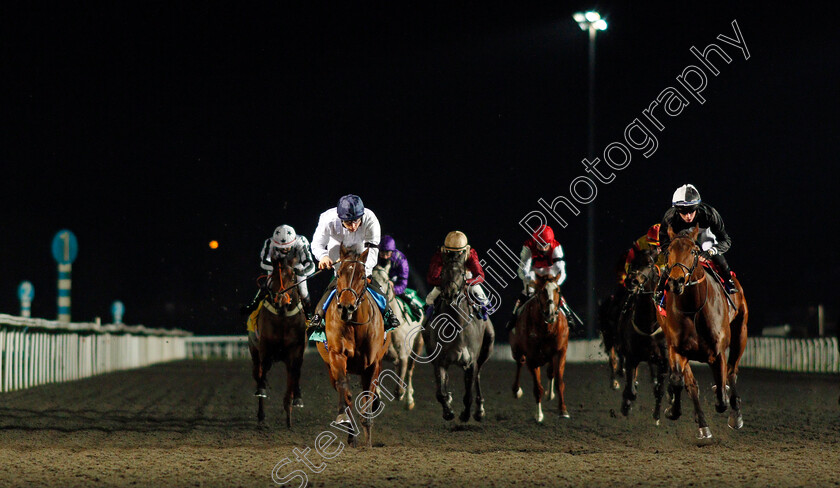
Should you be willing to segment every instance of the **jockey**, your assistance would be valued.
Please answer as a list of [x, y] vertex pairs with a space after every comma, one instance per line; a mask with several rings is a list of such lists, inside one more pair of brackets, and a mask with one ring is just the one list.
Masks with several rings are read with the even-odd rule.
[[378, 258], [380, 266], [385, 267], [390, 264], [389, 273], [389, 278], [393, 282], [395, 295], [404, 301], [412, 310], [418, 316], [422, 316], [422, 310], [419, 310], [412, 299], [404, 295], [408, 284], [409, 272], [409, 264], [404, 254], [396, 248], [394, 239], [388, 235], [383, 235], [380, 241]]
[[[521, 250], [519, 267], [517, 273], [523, 284], [523, 289], [516, 301], [511, 317], [506, 325], [507, 331], [513, 328], [519, 313], [526, 301], [534, 295], [533, 283], [538, 276], [553, 278], [557, 277], [557, 286], [562, 285], [566, 278], [564, 255], [562, 247], [555, 239], [553, 230], [548, 225], [542, 225], [532, 233], [532, 237], [525, 241]], [[570, 321], [577, 321], [576, 317], [563, 299], [560, 305], [558, 304]]]
[[441, 292], [439, 288], [443, 266], [442, 253], [468, 251], [465, 255], [466, 265], [466, 283], [468, 287], [468, 296], [476, 302], [481, 307], [487, 307], [487, 297], [480, 284], [484, 281], [484, 272], [476, 251], [469, 245], [466, 235], [459, 231], [452, 231], [447, 234], [444, 244], [432, 257], [427, 275], [427, 282], [435, 288], [426, 296], [426, 304], [432, 306]]
[[[360, 197], [350, 194], [340, 198], [337, 207], [326, 211], [321, 214], [312, 242], [312, 252], [318, 263], [318, 269], [330, 269], [338, 258], [341, 246], [352, 249], [361, 254], [367, 248], [368, 254], [365, 264], [365, 273], [371, 284], [381, 295], [384, 287], [375, 281], [371, 281], [372, 271], [378, 260], [378, 247], [380, 240], [380, 224], [374, 213], [369, 209], [365, 208]], [[319, 301], [309, 325], [307, 336], [314, 332], [324, 330], [323, 317], [326, 299], [336, 287], [335, 276]], [[383, 314], [386, 332], [401, 325], [386, 304]]]
[[[315, 271], [315, 262], [311, 254], [309, 241], [303, 236], [299, 236], [290, 225], [281, 225], [276, 228], [271, 238], [265, 240], [260, 256], [260, 266], [270, 276], [273, 270], [273, 264], [279, 260], [287, 262], [294, 260], [294, 270], [301, 300], [306, 314], [310, 316], [312, 312], [311, 301], [305, 279]], [[242, 314], [250, 314], [256, 310], [260, 301], [268, 295], [269, 284], [267, 280], [249, 304], [241, 308]]]
[[[690, 183], [677, 188], [672, 197], [672, 206], [664, 215], [659, 233], [662, 249], [667, 250], [671, 241], [667, 231], [670, 226], [675, 233], [698, 225], [701, 230], [696, 241], [704, 252], [700, 255], [702, 261], [709, 260], [713, 262], [720, 273], [727, 293], [732, 294], [737, 293], [737, 288], [732, 278], [728, 263], [723, 255], [731, 247], [731, 241], [720, 215], [713, 207], [701, 201], [699, 191]], [[667, 276], [663, 273], [663, 278], [658, 288], [661, 289]]]
[[[661, 224], [658, 223], [651, 226], [645, 235], [638, 238], [627, 252], [623, 268], [623, 276], [621, 283], [623, 284], [624, 280], [637, 253], [653, 249], [661, 249], [659, 239]], [[665, 266], [665, 254], [660, 252], [656, 258], [655, 264], [661, 269]]]

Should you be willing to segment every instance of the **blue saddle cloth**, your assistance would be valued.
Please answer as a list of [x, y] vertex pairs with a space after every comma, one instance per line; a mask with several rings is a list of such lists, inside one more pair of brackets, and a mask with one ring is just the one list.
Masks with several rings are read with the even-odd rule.
[[[383, 314], [387, 305], [387, 298], [371, 287], [367, 287], [367, 291], [378, 307]], [[326, 336], [324, 331], [315, 331], [310, 336], [309, 340], [317, 342], [322, 342], [326, 347], [327, 345]], [[336, 291], [334, 288], [325, 301], [322, 311], [326, 311], [328, 307], [335, 295]]]

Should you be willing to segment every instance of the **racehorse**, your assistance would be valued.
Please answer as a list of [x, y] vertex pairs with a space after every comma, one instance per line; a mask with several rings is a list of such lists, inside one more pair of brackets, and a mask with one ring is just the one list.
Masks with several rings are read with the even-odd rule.
[[273, 264], [273, 270], [269, 280], [269, 293], [259, 306], [253, 331], [249, 331], [249, 348], [253, 365], [253, 376], [257, 383], [255, 395], [258, 399], [258, 419], [260, 423], [265, 419], [264, 401], [267, 396], [266, 376], [273, 362], [282, 361], [286, 364], [287, 384], [284, 400], [287, 427], [291, 427], [291, 418], [292, 406], [303, 407], [300, 389], [300, 375], [306, 345], [305, 330], [305, 319], [297, 286], [286, 291], [282, 291], [296, 282], [293, 267], [295, 263], [283, 263], [279, 260]]
[[668, 419], [677, 420], [681, 414], [680, 394], [683, 385], [693, 400], [698, 431], [697, 441], [699, 445], [712, 443], [712, 434], [700, 405], [698, 385], [689, 364], [690, 360], [708, 363], [714, 375], [717, 412], [722, 413], [731, 405], [728, 424], [732, 429], [742, 428], [741, 401], [736, 389], [738, 365], [746, 345], [748, 308], [740, 282], [734, 277], [738, 292], [732, 295], [727, 294], [721, 283], [716, 282], [713, 274], [701, 265], [702, 250], [696, 243], [699, 225], [676, 234], [669, 226], [668, 233], [671, 239], [668, 251], [667, 271], [669, 278], [666, 300], [667, 319], [662, 324], [668, 346], [670, 369], [669, 392], [672, 396], [671, 404], [665, 412]]
[[[365, 264], [369, 250], [365, 250], [361, 255], [341, 245], [340, 260], [336, 273], [336, 291], [326, 311], [325, 326], [326, 344], [319, 342], [316, 347], [328, 367], [331, 383], [338, 393], [338, 415], [334, 423], [345, 426], [354, 426], [351, 409], [353, 404], [348, 374], [360, 375], [363, 392], [360, 397], [369, 398], [361, 407], [359, 412], [368, 447], [372, 446], [371, 430], [374, 416], [382, 408], [375, 381], [379, 377], [382, 359], [390, 345], [390, 334], [385, 334], [383, 316], [367, 289], [368, 284], [365, 269]], [[348, 444], [355, 447], [360, 432], [355, 429], [348, 429]]]
[[617, 346], [620, 340], [618, 328], [618, 321], [621, 310], [621, 306], [626, 296], [626, 290], [622, 287], [615, 292], [600, 303], [598, 313], [598, 322], [605, 351], [607, 355], [610, 377], [610, 385], [613, 390], [618, 390], [620, 387], [620, 379], [624, 374], [625, 362], [619, 351]]
[[420, 325], [420, 320], [414, 320], [408, 312], [406, 304], [395, 295], [393, 282], [389, 278], [390, 261], [385, 267], [379, 266], [374, 267], [373, 272], [374, 279], [378, 282], [386, 284], [386, 297], [393, 314], [397, 317], [401, 325], [390, 332], [391, 336], [391, 344], [386, 357], [394, 362], [399, 369], [398, 373], [402, 381], [398, 389], [398, 399], [405, 402], [406, 409], [412, 410], [415, 405], [413, 395], [414, 391], [412, 382], [413, 372], [415, 365], [415, 357], [420, 357], [423, 349], [423, 339], [422, 334], [414, 334], [412, 339], [409, 333]]
[[537, 276], [534, 286], [535, 292], [534, 296], [524, 304], [510, 337], [511, 352], [516, 363], [516, 372], [513, 387], [514, 397], [519, 399], [522, 395], [520, 384], [520, 372], [524, 363], [533, 377], [533, 391], [537, 406], [535, 417], [537, 422], [542, 422], [544, 418], [541, 403], [544, 392], [540, 377], [540, 369], [544, 364], [549, 363], [547, 374], [549, 380], [549, 400], [553, 399], [556, 379], [556, 389], [559, 399], [559, 416], [565, 418], [570, 418], [564, 401], [564, 373], [569, 334], [568, 320], [558, 307], [561, 298], [559, 286], [554, 279]]
[[472, 394], [474, 386], [476, 391], [476, 406], [473, 418], [479, 422], [485, 417], [484, 400], [481, 393], [480, 378], [480, 370], [492, 353], [495, 335], [491, 320], [482, 318], [473, 308], [468, 297], [465, 262], [467, 250], [458, 252], [442, 252], [443, 267], [441, 272], [440, 295], [436, 303], [435, 317], [424, 331], [427, 342], [427, 350], [431, 351], [436, 383], [436, 398], [442, 406], [444, 419], [448, 421], [454, 419], [454, 413], [451, 406], [452, 396], [449, 390], [449, 376], [447, 371], [450, 365], [457, 365], [464, 369], [465, 394], [463, 398], [464, 409], [458, 418], [464, 423], [469, 420], [472, 403]]
[[637, 366], [643, 361], [649, 363], [654, 387], [655, 404], [653, 417], [659, 426], [661, 405], [668, 368], [668, 351], [661, 323], [665, 319], [658, 313], [654, 297], [655, 290], [660, 280], [660, 270], [656, 264], [659, 248], [638, 252], [631, 263], [625, 282], [628, 293], [623, 305], [619, 321], [619, 332], [620, 336], [619, 349], [625, 360], [625, 386], [621, 408], [621, 413], [627, 417], [637, 396], [636, 385]]

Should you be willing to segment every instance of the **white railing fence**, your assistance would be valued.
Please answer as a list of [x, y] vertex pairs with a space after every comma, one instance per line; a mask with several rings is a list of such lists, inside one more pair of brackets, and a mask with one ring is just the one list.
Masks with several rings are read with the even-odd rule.
[[129, 326], [120, 324], [70, 323], [20, 317], [0, 314], [0, 391], [6, 392], [49, 383], [75, 380], [102, 373], [145, 366], [160, 362], [186, 358], [185, 340], [190, 333], [178, 330], [153, 329], [142, 326]]
[[248, 347], [248, 338], [245, 336], [194, 336], [185, 338], [186, 356], [189, 359], [250, 359], [250, 353]]

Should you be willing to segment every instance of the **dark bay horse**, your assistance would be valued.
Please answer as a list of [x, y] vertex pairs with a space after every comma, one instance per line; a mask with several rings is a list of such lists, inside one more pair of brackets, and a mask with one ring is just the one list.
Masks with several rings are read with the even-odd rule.
[[616, 292], [608, 297], [599, 304], [598, 315], [598, 324], [601, 334], [605, 352], [607, 354], [610, 377], [610, 385], [613, 390], [618, 390], [620, 387], [620, 380], [624, 373], [624, 359], [621, 355], [618, 346], [621, 339], [618, 328], [618, 323], [622, 305], [625, 301], [626, 296], [626, 290], [622, 287], [617, 289]]
[[636, 385], [637, 368], [641, 362], [649, 362], [654, 388], [655, 405], [653, 415], [657, 426], [660, 421], [660, 412], [666, 378], [668, 373], [668, 349], [661, 324], [665, 319], [658, 313], [654, 298], [655, 289], [659, 283], [661, 274], [656, 262], [659, 252], [658, 248], [638, 252], [631, 263], [625, 282], [628, 292], [623, 304], [619, 322], [620, 341], [618, 347], [625, 360], [625, 386], [621, 408], [621, 413], [627, 417], [637, 396]]
[[287, 384], [284, 400], [287, 427], [291, 427], [291, 418], [292, 406], [302, 407], [300, 384], [301, 369], [306, 345], [305, 330], [305, 319], [297, 287], [293, 287], [285, 292], [281, 291], [295, 284], [294, 263], [282, 263], [278, 261], [274, 266], [269, 282], [269, 295], [261, 303], [257, 313], [254, 330], [249, 332], [249, 348], [253, 365], [253, 376], [257, 383], [257, 389], [255, 394], [258, 398], [258, 419], [261, 423], [265, 419], [264, 401], [267, 396], [267, 387], [266, 376], [273, 362], [282, 361], [286, 364]]
[[464, 369], [465, 394], [463, 398], [464, 408], [459, 417], [463, 423], [469, 420], [472, 403], [472, 394], [474, 386], [476, 391], [476, 408], [473, 416], [476, 421], [481, 421], [485, 415], [484, 404], [480, 383], [480, 370], [492, 353], [495, 335], [493, 326], [489, 319], [481, 318], [470, 303], [466, 281], [465, 259], [467, 251], [442, 253], [443, 267], [441, 274], [440, 295], [438, 299], [434, 318], [424, 332], [427, 342], [427, 350], [431, 351], [436, 383], [436, 397], [443, 409], [443, 418], [448, 421], [454, 419], [454, 413], [451, 406], [452, 397], [449, 387], [448, 367], [454, 364]]
[[741, 400], [736, 390], [738, 365], [747, 341], [748, 308], [740, 282], [733, 276], [739, 292], [730, 296], [734, 303], [734, 308], [729, 302], [724, 288], [700, 262], [702, 251], [696, 242], [700, 227], [695, 227], [676, 234], [669, 227], [668, 232], [671, 239], [668, 254], [667, 268], [669, 277], [666, 305], [667, 316], [663, 326], [668, 347], [671, 372], [669, 390], [672, 396], [671, 404], [666, 410], [666, 416], [674, 421], [681, 416], [680, 396], [683, 385], [693, 400], [698, 431], [697, 442], [701, 445], [712, 443], [712, 434], [700, 405], [698, 385], [689, 364], [690, 359], [709, 364], [714, 376], [716, 399], [716, 409], [720, 414], [731, 407], [728, 424], [732, 429], [739, 429], [744, 425], [741, 413]]
[[[368, 284], [365, 269], [368, 249], [360, 255], [341, 246], [335, 294], [326, 311], [325, 323], [326, 347], [322, 342], [317, 344], [318, 351], [327, 365], [331, 382], [338, 393], [338, 416], [335, 423], [345, 426], [353, 426], [348, 410], [353, 408], [352, 393], [350, 389], [348, 374], [360, 375], [363, 395], [370, 400], [363, 403], [360, 413], [367, 446], [372, 447], [371, 427], [375, 413], [380, 410], [381, 404], [374, 380], [379, 377], [382, 359], [390, 345], [390, 334], [385, 335], [383, 317], [377, 305], [366, 290]], [[353, 428], [348, 435], [348, 444], [355, 447], [360, 433]]]
[[564, 373], [569, 334], [568, 320], [558, 307], [561, 298], [560, 289], [555, 280], [536, 276], [534, 297], [526, 302], [510, 336], [511, 351], [516, 364], [516, 373], [513, 388], [514, 397], [519, 398], [522, 394], [520, 383], [521, 366], [526, 365], [533, 378], [533, 391], [537, 405], [535, 417], [537, 422], [542, 422], [544, 418], [541, 403], [544, 392], [540, 377], [540, 368], [548, 362], [547, 375], [549, 379], [549, 401], [553, 398], [555, 382], [559, 401], [558, 415], [563, 418], [570, 418], [564, 400]]

